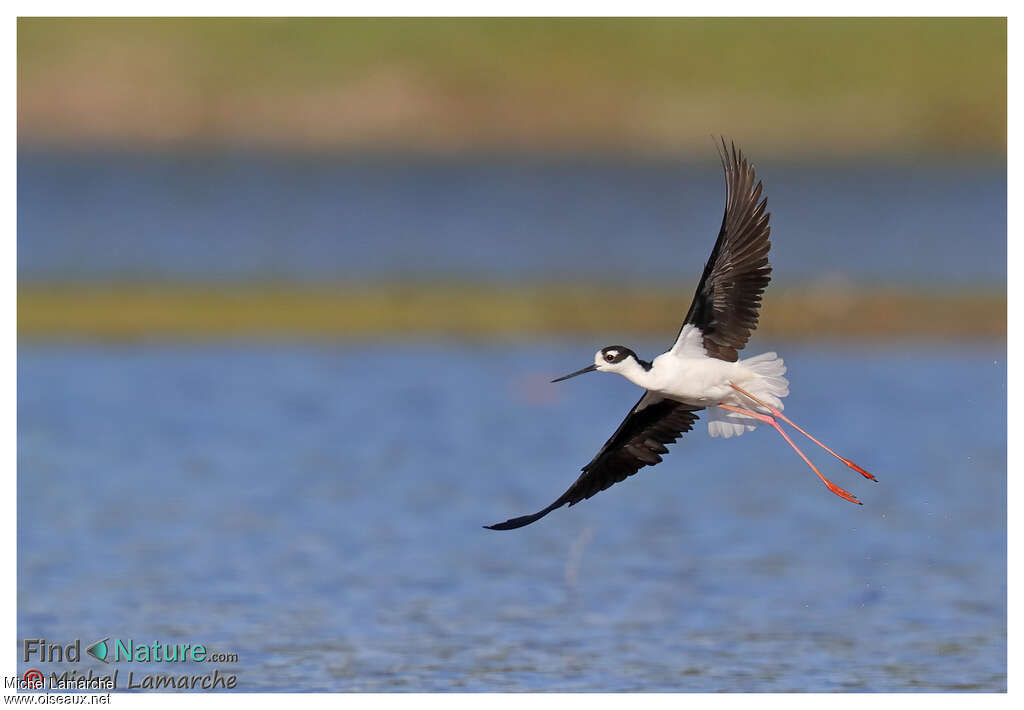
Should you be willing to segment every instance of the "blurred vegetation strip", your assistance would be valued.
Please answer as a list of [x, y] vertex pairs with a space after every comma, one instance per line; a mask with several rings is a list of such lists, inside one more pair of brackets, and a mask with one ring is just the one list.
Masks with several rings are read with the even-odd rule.
[[[21, 340], [76, 338], [112, 340], [157, 339], [210, 339], [244, 337], [333, 339], [454, 337], [471, 339], [529, 336], [654, 336], [667, 338], [674, 334], [690, 300], [688, 289], [625, 289], [608, 298], [609, 291], [598, 287], [505, 287], [425, 285], [414, 286], [308, 287], [240, 285], [229, 287], [162, 286], [59, 286], [25, 285], [18, 289], [18, 333]], [[766, 298], [760, 333], [773, 337], [863, 339], [937, 338], [943, 339], [1004, 338], [1006, 334], [1006, 295], [1000, 292], [938, 293], [846, 286], [839, 288], [774, 288]]]
[[322, 149], [460, 151], [708, 152], [708, 132], [724, 133], [748, 144], [756, 136], [759, 153], [841, 155], [921, 153], [954, 150], [1004, 155], [1006, 139], [1007, 23], [1003, 18], [518, 18], [438, 19], [22, 18], [18, 21], [18, 129], [20, 141], [83, 144], [214, 143]]

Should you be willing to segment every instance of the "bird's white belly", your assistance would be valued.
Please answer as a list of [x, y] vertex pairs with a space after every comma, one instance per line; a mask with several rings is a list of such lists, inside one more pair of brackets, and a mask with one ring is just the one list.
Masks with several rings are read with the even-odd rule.
[[665, 361], [660, 362], [664, 356], [660, 356], [654, 361], [652, 369], [652, 389], [665, 397], [693, 405], [706, 406], [736, 401], [737, 392], [731, 387], [730, 383], [742, 384], [748, 377], [748, 373], [738, 364], [710, 358], [684, 358], [668, 355]]

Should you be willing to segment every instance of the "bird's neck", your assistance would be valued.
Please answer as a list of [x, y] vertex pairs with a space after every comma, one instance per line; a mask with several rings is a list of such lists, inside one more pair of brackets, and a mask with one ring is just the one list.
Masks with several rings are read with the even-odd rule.
[[639, 361], [631, 356], [623, 365], [618, 372], [627, 379], [637, 385], [644, 388], [650, 389], [653, 381], [653, 369], [650, 363]]

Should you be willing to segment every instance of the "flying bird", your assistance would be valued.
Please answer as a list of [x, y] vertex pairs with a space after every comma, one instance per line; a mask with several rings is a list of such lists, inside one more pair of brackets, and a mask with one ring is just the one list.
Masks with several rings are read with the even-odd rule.
[[757, 325], [762, 296], [771, 276], [769, 214], [752, 166], [733, 143], [730, 150], [722, 139], [719, 153], [725, 173], [726, 203], [721, 229], [673, 346], [650, 362], [643, 360], [630, 348], [619, 345], [604, 347], [595, 354], [593, 364], [552, 381], [558, 382], [593, 371], [617, 373], [645, 390], [614, 433], [565, 492], [542, 511], [485, 527], [495, 530], [515, 529], [531, 524], [558, 508], [585, 500], [632, 475], [645, 466], [656, 465], [680, 435], [693, 429], [700, 411], [707, 409], [709, 434], [713, 437], [735, 437], [764, 423], [774, 428], [808, 465], [832, 493], [859, 505], [857, 497], [828, 480], [782, 429], [780, 420], [865, 477], [875, 482], [874, 475], [829, 448], [784, 416], [782, 399], [790, 393], [784, 360], [771, 352], [740, 360], [738, 355]]

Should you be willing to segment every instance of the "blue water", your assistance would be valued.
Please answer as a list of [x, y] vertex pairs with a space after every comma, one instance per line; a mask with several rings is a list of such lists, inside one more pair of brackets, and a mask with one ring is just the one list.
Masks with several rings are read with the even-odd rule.
[[[238, 675], [239, 690], [887, 691], [956, 689], [997, 691], [1006, 689], [1006, 502], [1005, 349], [1002, 345], [855, 348], [756, 342], [754, 351], [777, 347], [786, 357], [793, 385], [786, 412], [818, 436], [880, 477], [875, 485], [808, 446], [826, 472], [865, 501], [857, 507], [831, 495], [772, 430], [759, 430], [737, 439], [711, 440], [703, 423], [675, 446], [664, 463], [518, 532], [491, 532], [479, 526], [540, 509], [563, 491], [636, 399], [632, 386], [619, 378], [592, 375], [555, 386], [545, 380], [586, 364], [599, 342], [549, 343], [336, 345], [266, 344], [20, 345], [18, 369], [18, 636], [63, 641], [113, 638], [197, 644], [238, 654], [238, 663], [197, 664], [190, 673], [218, 668]], [[78, 664], [40, 666], [109, 672], [110, 667], [89, 659]], [[649, 355], [658, 342], [636, 348]]]
[[[707, 162], [634, 162], [499, 160], [300, 159], [245, 153], [50, 153], [22, 148], [18, 165], [18, 253], [20, 278], [41, 280], [118, 278], [186, 280], [252, 279], [296, 281], [432, 279], [662, 281], [695, 280], [719, 228], [724, 200], [723, 180], [709, 141]], [[951, 287], [1006, 284], [1006, 165], [960, 162], [904, 164], [852, 163], [789, 163], [759, 157], [756, 145], [747, 146], [764, 181], [772, 218], [775, 280], [794, 283], [820, 279]]]

